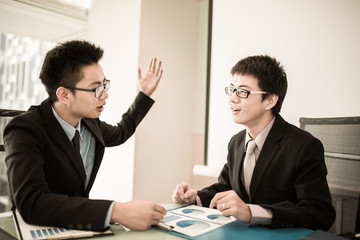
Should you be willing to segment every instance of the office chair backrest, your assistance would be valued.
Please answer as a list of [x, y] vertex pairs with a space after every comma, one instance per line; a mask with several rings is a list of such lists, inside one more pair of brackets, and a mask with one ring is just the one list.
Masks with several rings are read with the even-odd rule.
[[357, 216], [355, 226], [355, 233], [360, 233], [360, 192], [359, 194], [359, 199], [358, 203]]
[[5, 159], [5, 151], [3, 139], [3, 132], [5, 127], [10, 120], [14, 117], [23, 113], [24, 113], [24, 111], [16, 110], [0, 109], [0, 212], [2, 212], [10, 210], [10, 196], [8, 183], [6, 170]]
[[325, 151], [325, 161], [327, 166], [328, 174], [327, 178], [334, 206], [337, 214], [335, 222], [330, 231], [334, 233], [339, 234], [351, 232], [355, 232], [356, 223], [359, 213], [360, 176], [360, 117], [339, 117], [337, 118], [300, 118], [300, 128], [304, 129], [319, 139], [323, 143]]
[[4, 151], [3, 133], [3, 131], [6, 125], [12, 118], [25, 112], [26, 111], [18, 110], [0, 109], [0, 128], [1, 132], [0, 139], [0, 151]]

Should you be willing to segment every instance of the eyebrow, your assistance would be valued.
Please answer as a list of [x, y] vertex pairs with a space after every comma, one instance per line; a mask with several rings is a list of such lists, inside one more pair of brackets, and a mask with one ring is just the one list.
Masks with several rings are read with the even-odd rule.
[[106, 79], [106, 77], [103, 77], [105, 78], [101, 81], [96, 81], [91, 83], [90, 86], [95, 85], [101, 85]]
[[246, 85], [242, 85], [236, 86], [232, 83], [230, 83], [230, 85], [236, 88], [250, 88], [250, 86]]

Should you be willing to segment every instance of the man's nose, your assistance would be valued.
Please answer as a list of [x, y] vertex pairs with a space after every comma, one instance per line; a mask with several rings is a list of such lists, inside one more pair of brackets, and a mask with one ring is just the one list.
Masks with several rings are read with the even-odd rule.
[[236, 91], [234, 91], [229, 97], [229, 101], [232, 102], [239, 102], [240, 100], [240, 98], [236, 95]]
[[104, 90], [100, 97], [98, 98], [104, 99], [108, 98], [109, 94], [108, 96], [107, 90], [104, 89]]

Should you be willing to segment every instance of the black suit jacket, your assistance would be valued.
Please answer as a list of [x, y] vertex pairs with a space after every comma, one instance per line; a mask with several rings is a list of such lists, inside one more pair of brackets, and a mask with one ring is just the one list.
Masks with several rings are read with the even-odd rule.
[[9, 123], [4, 131], [4, 139], [6, 154], [6, 162], [8, 169], [8, 175], [11, 193], [16, 207], [26, 222], [32, 224], [100, 231], [104, 230], [105, 218], [111, 202], [107, 200], [90, 200], [88, 197], [101, 163], [105, 147], [116, 146], [125, 142], [134, 132], [137, 126], [144, 117], [153, 104], [153, 100], [144, 94], [140, 92], [131, 106], [123, 116], [121, 121], [115, 126], [110, 125], [97, 119], [82, 119], [82, 123], [92, 133], [96, 140], [94, 164], [88, 185], [85, 190], [85, 182], [86, 176], [82, 161], [72, 145], [64, 131], [52, 112], [50, 99], [45, 100], [38, 106], [33, 106], [24, 114], [15, 118]]
[[198, 192], [201, 201], [204, 206], [208, 206], [211, 200], [217, 192], [230, 190], [234, 190], [245, 203], [256, 204], [272, 210], [273, 214], [272, 222], [270, 227], [303, 227], [313, 229], [319, 229], [328, 230], [331, 226], [335, 218], [335, 211], [332, 205], [331, 198], [326, 178], [327, 171], [324, 159], [324, 151], [322, 143], [308, 132], [302, 130], [297, 127], [285, 122], [281, 116], [276, 116], [276, 120], [265, 141], [259, 156], [255, 167], [250, 185], [250, 197], [246, 192], [241, 179], [241, 172], [243, 164], [244, 155], [245, 137], [246, 131], [244, 130], [233, 136], [228, 145], [228, 155], [227, 162], [224, 166], [216, 183]]

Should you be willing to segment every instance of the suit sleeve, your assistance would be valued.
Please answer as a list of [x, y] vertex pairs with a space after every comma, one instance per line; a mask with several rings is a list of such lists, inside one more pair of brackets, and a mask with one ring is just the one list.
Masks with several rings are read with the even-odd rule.
[[[69, 153], [50, 137], [38, 109], [34, 110], [12, 120], [7, 126], [4, 132], [4, 138], [6, 153], [6, 160], [10, 189], [16, 207], [25, 221], [31, 224], [63, 227], [75, 229], [103, 231], [106, 215], [112, 202], [108, 200], [94, 200], [87, 197], [80, 175], [76, 171]], [[115, 127], [96, 120], [88, 121], [94, 129], [98, 129], [96, 134], [103, 134], [105, 146], [114, 146], [125, 142], [134, 132], [136, 128], [153, 104], [153, 100], [144, 94], [140, 92], [132, 105], [124, 115], [122, 121]], [[62, 144], [72, 146], [59, 126], [59, 133], [64, 135]]]
[[[50, 139], [44, 137], [44, 130], [36, 124], [34, 119], [20, 117], [12, 120], [5, 129], [4, 138], [6, 153], [6, 162], [8, 169], [8, 178], [12, 197], [15, 205], [25, 222], [36, 225], [55, 226], [74, 229], [104, 231], [104, 219], [112, 201], [102, 200], [91, 200], [85, 197], [78, 195], [74, 195], [64, 186], [56, 192], [50, 190], [46, 172], [47, 166], [45, 158], [54, 158], [47, 154], [45, 148], [47, 147], [52, 148], [44, 142], [50, 142]], [[59, 182], [68, 177], [60, 174], [57, 177]], [[70, 172], [75, 179], [79, 178], [77, 174], [72, 173], [73, 168], [68, 168]], [[75, 181], [72, 188], [78, 184]], [[69, 161], [65, 157], [62, 161]], [[79, 189], [78, 193], [85, 189]]]
[[326, 179], [327, 171], [324, 159], [324, 150], [321, 142], [317, 138], [313, 138], [303, 145], [296, 161], [296, 168], [294, 186], [297, 198], [297, 203], [287, 200], [273, 204], [259, 204], [264, 207], [271, 209], [273, 213], [272, 222], [270, 226], [275, 228], [282, 227], [303, 227], [313, 229], [319, 229], [328, 230], [331, 226], [335, 217], [335, 212], [331, 202], [331, 197]]
[[203, 206], [208, 207], [213, 197], [219, 192], [237, 189], [235, 186], [233, 186], [232, 180], [235, 176], [231, 173], [231, 169], [235, 168], [234, 164], [234, 160], [240, 152], [236, 150], [239, 143], [240, 138], [238, 134], [233, 136], [228, 145], [228, 150], [227, 163], [223, 167], [218, 178], [218, 182], [213, 184], [210, 186], [205, 188], [198, 192], [198, 196], [200, 197], [201, 202]]
[[203, 189], [197, 193], [200, 198], [202, 205], [202, 206], [207, 207], [209, 206], [212, 199], [215, 195], [219, 192], [227, 191], [232, 189], [230, 185], [229, 175], [228, 168], [227, 164], [225, 164], [218, 178], [218, 183], [213, 184], [210, 186]]

